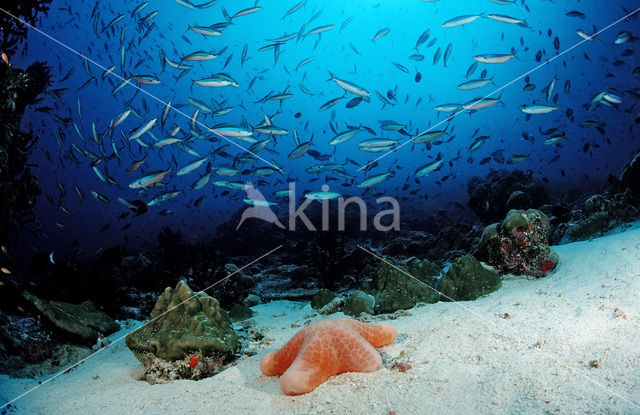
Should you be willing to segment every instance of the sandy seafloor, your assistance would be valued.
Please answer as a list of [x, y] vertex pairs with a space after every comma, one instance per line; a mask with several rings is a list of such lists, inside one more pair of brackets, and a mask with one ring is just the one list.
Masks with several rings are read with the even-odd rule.
[[[351, 373], [335, 376], [307, 395], [293, 397], [282, 395], [277, 378], [268, 378], [261, 375], [258, 364], [264, 354], [285, 343], [300, 328], [291, 328], [292, 323], [302, 324], [315, 311], [306, 303], [279, 301], [257, 306], [256, 324], [263, 327], [271, 343], [254, 356], [243, 356], [236, 365], [214, 377], [199, 381], [181, 381], [153, 386], [138, 380], [143, 368], [122, 341], [94, 356], [69, 373], [62, 375], [19, 400], [13, 413], [32, 414], [388, 414], [390, 410], [400, 414], [570, 414], [640, 414], [640, 222], [602, 238], [553, 247], [561, 259], [558, 269], [547, 277], [535, 280], [507, 276], [500, 290], [473, 302], [432, 304], [408, 310], [408, 315], [392, 320], [400, 334], [392, 345], [380, 349], [386, 366], [374, 373]], [[37, 380], [0, 377], [0, 401], [5, 401], [36, 385]], [[401, 372], [388, 366], [403, 353], [401, 361], [411, 364], [409, 371]], [[286, 313], [281, 318], [272, 316], [281, 312]], [[598, 368], [589, 367], [597, 359]]]

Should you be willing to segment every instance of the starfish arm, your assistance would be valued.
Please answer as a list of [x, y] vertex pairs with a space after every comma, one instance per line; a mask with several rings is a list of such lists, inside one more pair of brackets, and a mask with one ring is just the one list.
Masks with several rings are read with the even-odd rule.
[[368, 324], [360, 322], [356, 320], [348, 319], [344, 319], [347, 323], [375, 348], [376, 348], [390, 344], [397, 338], [397, 330], [389, 323], [385, 322], [374, 324]]
[[298, 354], [305, 340], [308, 330], [304, 329], [300, 331], [279, 350], [267, 354], [261, 359], [260, 368], [263, 374], [267, 376], [274, 376], [283, 374], [290, 366]]
[[288, 395], [297, 395], [309, 392], [314, 389], [322, 383], [329, 377], [340, 372], [339, 355], [334, 348], [332, 342], [327, 342], [328, 336], [324, 333], [318, 334], [314, 333], [303, 345], [294, 361], [282, 376], [280, 383], [282, 391]]

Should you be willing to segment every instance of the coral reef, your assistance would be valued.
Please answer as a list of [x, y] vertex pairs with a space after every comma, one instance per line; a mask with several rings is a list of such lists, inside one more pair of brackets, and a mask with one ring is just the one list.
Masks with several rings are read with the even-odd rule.
[[349, 296], [346, 300], [343, 312], [347, 315], [357, 317], [362, 313], [366, 313], [371, 315], [375, 314], [374, 313], [375, 298], [371, 295], [359, 290], [354, 290]]
[[467, 191], [469, 195], [468, 205], [477, 216], [486, 224], [501, 220], [510, 209], [521, 209], [536, 208], [548, 202], [548, 196], [542, 184], [529, 174], [518, 170], [509, 172], [501, 171], [494, 171], [490, 173], [483, 179], [474, 176], [467, 184]]
[[408, 258], [413, 256], [428, 259], [441, 266], [470, 251], [479, 239], [482, 228], [474, 225], [475, 218], [470, 215], [456, 214], [454, 215], [447, 211], [441, 211], [427, 215], [416, 213], [416, 216], [407, 216], [400, 231], [387, 235], [381, 235], [377, 240], [384, 244], [378, 248], [378, 252], [386, 256]]
[[[145, 379], [151, 383], [169, 379], [184, 378], [194, 379], [209, 376], [219, 372], [223, 366], [239, 349], [239, 339], [232, 327], [228, 315], [220, 306], [217, 300], [202, 292], [194, 293], [184, 281], [179, 281], [175, 289], [168, 287], [158, 299], [151, 313], [149, 322], [126, 337], [126, 343], [145, 367]], [[202, 370], [196, 374], [185, 369], [184, 363], [195, 356], [199, 357]]]
[[99, 338], [119, 330], [119, 325], [105, 313], [97, 309], [91, 301], [86, 301], [80, 304], [73, 304], [55, 301], [48, 301], [41, 299], [27, 291], [22, 294], [23, 298], [34, 307], [39, 318], [45, 321], [66, 335], [71, 339], [90, 346], [96, 343]]
[[469, 301], [474, 300], [481, 296], [497, 290], [501, 285], [500, 276], [495, 272], [486, 268], [469, 253], [457, 259], [451, 266], [443, 277], [437, 282], [437, 289], [442, 293], [441, 298], [444, 301]]
[[569, 223], [574, 213], [573, 208], [571, 205], [564, 203], [555, 203], [541, 206], [539, 210], [549, 217], [551, 227], [548, 234], [549, 245], [555, 245], [560, 244], [566, 232]]
[[233, 305], [242, 303], [249, 293], [250, 289], [255, 286], [255, 281], [251, 277], [247, 275], [235, 265], [231, 263], [224, 266], [224, 272], [227, 276], [221, 276], [221, 282], [210, 289], [211, 295], [219, 301], [221, 306], [226, 309], [231, 309]]
[[[39, 231], [39, 225], [36, 219], [34, 211], [35, 199], [41, 192], [36, 178], [27, 165], [28, 157], [34, 149], [37, 139], [31, 132], [25, 132], [20, 129], [20, 124], [26, 106], [35, 103], [37, 98], [47, 87], [50, 81], [49, 68], [41, 62], [37, 62], [28, 67], [26, 71], [19, 69], [0, 61], [0, 124], [2, 128], [0, 135], [0, 201], [0, 240], [5, 240], [10, 229], [19, 228], [30, 230], [35, 232]], [[12, 27], [12, 23], [6, 22], [8, 26], [0, 26], [5, 39], [9, 32], [5, 32], [5, 27]], [[7, 17], [3, 14], [0, 18], [3, 23]]]
[[30, 316], [26, 316], [10, 315], [0, 312], [0, 373], [10, 373], [23, 367], [27, 364], [38, 363], [50, 357], [52, 352], [52, 348], [55, 343], [52, 338], [49, 332], [39, 320]]
[[551, 251], [548, 245], [548, 233], [550, 226], [549, 218], [541, 211], [530, 209], [526, 210], [510, 210], [503, 222], [492, 224], [485, 228], [475, 254], [476, 258], [493, 266], [503, 272], [518, 275], [526, 274], [535, 277], [545, 276], [555, 269], [559, 259], [557, 255]]
[[637, 220], [640, 216], [640, 153], [637, 153], [634, 158], [625, 165], [619, 178], [612, 175], [608, 176], [608, 186], [602, 193], [589, 196], [584, 202], [575, 204], [571, 209], [564, 205], [541, 206], [542, 210], [550, 216], [553, 227], [550, 239], [552, 243], [569, 242], [589, 239], [603, 234], [622, 224]]
[[382, 359], [376, 348], [393, 343], [398, 333], [390, 323], [367, 324], [351, 319], [330, 319], [318, 321], [301, 330], [278, 351], [268, 353], [261, 359], [260, 368], [263, 374], [267, 376], [281, 375], [280, 385], [283, 392], [288, 395], [297, 395], [310, 392], [331, 376], [346, 372], [371, 372], [379, 369], [382, 364]]
[[[399, 269], [395, 268], [384, 261], [381, 262], [372, 283], [372, 293], [375, 298], [375, 314], [390, 313], [400, 310], [412, 308], [419, 303], [433, 303], [438, 301], [439, 295], [430, 287], [434, 287], [436, 278], [442, 274], [441, 268], [428, 260], [420, 260], [416, 258], [411, 258], [405, 261], [395, 264]], [[422, 282], [415, 281], [411, 276]]]
[[570, 222], [566, 231], [566, 236], [569, 241], [585, 240], [602, 234], [612, 229], [621, 224], [635, 220], [638, 216], [639, 212], [637, 208], [631, 205], [630, 200], [627, 193], [622, 193], [611, 194], [609, 191], [604, 193], [592, 196], [584, 202], [581, 208], [576, 213], [577, 220]]

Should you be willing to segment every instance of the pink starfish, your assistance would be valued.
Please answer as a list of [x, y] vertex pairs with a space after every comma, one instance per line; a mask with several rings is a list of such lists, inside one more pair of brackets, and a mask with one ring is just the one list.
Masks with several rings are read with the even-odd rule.
[[382, 364], [381, 356], [375, 348], [393, 343], [397, 335], [396, 329], [390, 323], [366, 324], [350, 318], [322, 320], [312, 324], [301, 330], [279, 350], [269, 353], [261, 359], [260, 368], [263, 374], [267, 376], [282, 375], [280, 383], [282, 391], [288, 395], [296, 395], [306, 393], [314, 389], [332, 375], [347, 372], [371, 372], [380, 368]]

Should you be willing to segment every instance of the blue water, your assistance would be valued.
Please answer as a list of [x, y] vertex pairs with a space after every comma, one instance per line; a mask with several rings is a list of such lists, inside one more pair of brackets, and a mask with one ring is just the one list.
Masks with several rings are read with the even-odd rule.
[[[45, 113], [28, 110], [23, 123], [40, 135], [39, 148], [32, 158], [42, 187], [57, 203], [61, 194], [57, 181], [67, 190], [62, 205], [74, 214], [70, 217], [48, 203], [44, 193], [36, 207], [46, 238], [33, 241], [43, 249], [73, 250], [81, 247], [86, 253], [118, 242], [144, 246], [155, 241], [155, 234], [163, 226], [178, 227], [188, 240], [213, 234], [216, 226], [247, 205], [243, 203], [244, 192], [207, 185], [202, 191], [190, 187], [205, 172], [207, 163], [189, 175], [165, 177], [167, 186], [141, 194], [127, 186], [144, 172], [166, 169], [174, 156], [179, 168], [196, 158], [173, 147], [145, 149], [122, 138], [152, 118], [159, 118], [167, 100], [191, 117], [195, 109], [185, 99], [190, 96], [210, 104], [212, 98], [235, 110], [216, 119], [200, 114], [197, 120], [209, 126], [219, 123], [241, 125], [244, 117], [252, 126], [277, 113], [273, 123], [291, 132], [274, 139], [259, 156], [283, 168], [284, 173], [263, 177], [240, 175], [229, 178], [213, 175], [212, 180], [252, 181], [270, 202], [288, 203], [271, 195], [276, 190], [287, 188], [287, 181], [296, 181], [298, 199], [309, 190], [319, 190], [329, 176], [330, 189], [346, 196], [363, 196], [374, 206], [376, 196], [397, 197], [404, 212], [418, 212], [452, 208], [452, 202], [466, 203], [466, 183], [472, 176], [484, 176], [492, 170], [522, 169], [545, 181], [559, 201], [575, 190], [596, 189], [637, 151], [638, 102], [622, 91], [640, 87], [632, 72], [639, 64], [638, 42], [614, 43], [617, 34], [626, 29], [637, 35], [638, 19], [622, 21], [599, 35], [598, 40], [581, 42], [577, 28], [593, 34], [638, 7], [638, 2], [550, 1], [525, 2], [504, 6], [487, 1], [307, 1], [305, 6], [285, 19], [281, 18], [297, 1], [260, 1], [260, 11], [234, 19], [221, 36], [206, 38], [187, 29], [189, 25], [208, 25], [224, 22], [222, 7], [231, 15], [254, 4], [250, 1], [223, 1], [205, 10], [190, 10], [172, 1], [152, 0], [134, 20], [129, 14], [139, 3], [120, 1], [84, 2], [54, 1], [48, 16], [43, 16], [37, 29], [104, 67], [117, 65], [113, 73], [125, 78], [133, 74], [154, 75], [162, 84], [141, 86], [148, 96], [127, 85], [114, 96], [111, 91], [122, 82], [113, 75], [102, 81], [103, 68], [88, 63], [96, 82], [77, 90], [89, 77], [79, 55], [31, 29], [22, 56], [11, 57], [14, 65], [25, 66], [35, 60], [48, 61], [58, 81], [74, 66], [72, 77], [49, 88], [68, 88], [60, 103], [48, 96], [35, 106], [52, 106], [59, 117], [73, 119], [87, 140], [82, 142], [71, 123], [64, 127]], [[330, 174], [310, 175], [304, 169], [321, 162], [308, 155], [294, 161], [286, 158], [295, 145], [292, 131], [297, 130], [303, 142], [313, 137], [318, 153], [333, 154], [331, 161], [343, 164], [347, 158], [363, 166], [384, 154], [359, 152], [357, 141], [378, 137], [397, 139], [401, 143], [439, 123], [449, 134], [440, 145], [409, 144], [384, 157], [366, 173], [350, 162], [344, 168], [357, 178], [353, 182]], [[71, 143], [100, 155], [98, 144], [91, 139], [93, 122], [100, 136], [128, 104], [142, 116], [141, 120], [131, 114], [111, 135], [121, 152], [121, 161], [114, 157], [99, 164], [118, 185], [103, 183], [93, 172], [90, 159], [74, 151], [80, 165], [63, 158]], [[517, 58], [501, 64], [479, 64], [472, 78], [478, 78], [483, 70], [496, 82], [474, 91], [457, 90], [476, 54], [509, 53], [514, 48]], [[322, 104], [345, 93], [329, 77], [327, 70], [370, 91], [372, 99], [348, 110], [344, 105], [355, 96], [351, 94], [327, 111], [317, 111]], [[491, 96], [501, 102], [471, 114], [465, 110], [448, 123], [447, 115], [434, 111], [435, 104], [468, 102], [502, 89]], [[180, 70], [160, 66], [160, 49], [173, 61], [198, 50], [218, 52], [226, 49], [215, 61], [190, 62], [191, 70], [177, 81]], [[149, 208], [148, 214], [118, 219], [127, 210], [116, 199], [148, 201], [164, 190], [183, 190], [178, 197]], [[524, 18], [531, 29], [483, 18], [461, 27], [443, 28], [441, 23], [457, 16], [486, 12]], [[273, 50], [259, 52], [267, 39], [331, 24], [337, 27], [324, 33], [291, 40], [280, 46], [280, 57], [275, 65]], [[343, 132], [346, 124], [373, 128], [375, 136], [363, 131], [346, 143], [331, 147], [328, 142], [334, 135], [328, 124]], [[151, 131], [161, 139], [176, 125], [182, 127], [179, 138], [188, 136], [190, 119], [171, 111], [163, 130], [158, 122]], [[191, 82], [218, 72], [226, 72], [239, 83], [239, 87], [206, 88]], [[624, 99], [616, 108], [601, 105], [589, 112], [588, 105], [594, 95], [608, 89]], [[196, 139], [189, 145], [203, 156], [229, 142], [207, 133], [207, 139]], [[480, 161], [500, 149], [505, 157], [530, 154], [530, 158], [517, 165]], [[557, 105], [559, 110], [525, 119], [521, 106], [535, 103]], [[415, 181], [415, 169], [434, 160], [440, 152], [445, 162], [440, 170]], [[542, 131], [556, 127], [568, 137], [560, 145], [543, 145]], [[391, 170], [395, 174], [366, 191], [356, 186], [364, 178]], [[431, 29], [430, 39], [418, 49], [425, 59], [419, 63], [409, 59], [418, 38], [424, 30]], [[265, 95], [288, 89], [295, 96], [282, 102], [255, 103]], [[232, 158], [210, 157], [211, 166], [230, 165], [240, 149], [232, 144], [225, 150]], [[453, 51], [446, 66], [431, 63], [437, 47], [444, 51], [450, 43]], [[380, 120], [391, 120], [403, 124], [408, 135], [380, 129]], [[383, 106], [374, 91], [384, 95], [397, 87], [395, 106]], [[547, 102], [542, 90], [556, 76], [555, 94], [558, 102]], [[120, 63], [120, 33], [124, 25], [126, 56], [123, 73]], [[578, 127], [586, 119], [604, 122], [603, 134], [596, 129]], [[468, 146], [479, 136], [490, 136], [481, 148], [471, 153]], [[125, 173], [131, 163], [146, 157], [146, 164], [132, 175]], [[513, 80], [528, 72], [535, 91], [524, 91], [525, 79]], [[103, 33], [103, 26], [122, 12], [126, 17]], [[158, 9], [159, 13], [145, 25], [138, 26], [137, 20]], [[66, 138], [60, 149], [52, 132], [61, 128]], [[391, 33], [373, 43], [372, 39], [378, 30], [389, 27]], [[107, 158], [113, 154], [110, 136], [102, 144]], [[109, 205], [91, 197], [91, 189], [109, 198]], [[95, 6], [99, 16], [95, 34], [91, 14]], [[297, 63], [312, 56], [316, 59], [296, 71]], [[584, 13], [585, 19], [565, 15], [574, 9]], [[79, 200], [73, 186], [80, 187], [87, 200]], [[241, 66], [242, 48], [248, 46], [247, 61]], [[316, 95], [310, 97], [300, 91], [300, 83]], [[259, 161], [240, 170], [267, 166]], [[202, 207], [193, 206], [198, 197], [205, 196]], [[405, 66], [410, 73], [401, 72], [392, 62]], [[523, 131], [534, 137], [533, 142], [522, 139]], [[147, 37], [141, 40], [150, 23], [155, 25]], [[565, 51], [563, 55], [539, 68], [542, 63]], [[145, 133], [143, 141], [151, 145], [154, 139]], [[635, 52], [629, 56], [620, 56], [627, 48]], [[82, 106], [82, 119], [77, 112], [77, 100]], [[346, 19], [352, 19], [342, 31], [338, 30]], [[420, 82], [415, 81], [416, 70], [423, 76]], [[245, 149], [250, 145], [230, 138]], [[543, 60], [535, 61], [539, 50]], [[157, 214], [170, 209], [171, 215]]]

